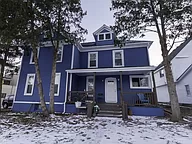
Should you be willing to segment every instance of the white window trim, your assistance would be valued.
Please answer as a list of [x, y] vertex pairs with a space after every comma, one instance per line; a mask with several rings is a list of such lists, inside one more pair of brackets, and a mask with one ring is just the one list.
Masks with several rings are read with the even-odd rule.
[[[28, 95], [29, 96], [33, 95], [34, 86], [35, 82], [35, 74], [27, 74], [26, 83], [25, 84], [24, 95]], [[33, 84], [31, 93], [27, 93], [27, 84], [30, 76], [34, 76], [34, 83]]]
[[[89, 52], [88, 55], [88, 68], [93, 68], [98, 68], [98, 52]], [[92, 54], [96, 54], [96, 66], [92, 67], [94, 66], [91, 67], [90, 64], [90, 55]]]
[[[58, 89], [58, 93], [54, 94], [54, 96], [59, 96], [60, 92], [60, 85], [61, 77], [61, 73], [56, 73], [56, 75], [60, 75], [59, 76]], [[54, 82], [54, 84], [55, 84], [55, 83]]]
[[95, 77], [91, 76], [87, 76], [86, 79], [86, 91], [88, 91], [88, 79], [92, 78], [93, 79]]
[[[34, 62], [32, 62], [33, 57], [33, 53], [31, 49], [31, 51], [30, 64], [34, 64]], [[37, 48], [37, 58], [39, 58], [40, 48], [41, 47]]]
[[56, 63], [62, 62], [63, 58], [63, 46], [62, 45], [58, 46], [61, 47], [61, 52], [62, 50], [61, 55], [61, 60], [60, 61], [56, 61]]
[[[98, 41], [113, 40], [112, 39], [112, 33], [111, 32], [108, 32], [104, 33], [100, 33], [97, 35], [98, 39], [97, 37]], [[102, 40], [99, 39], [99, 35], [100, 35], [103, 34], [104, 35], [104, 39]], [[110, 34], [110, 39], [106, 39], [106, 34]]]
[[[122, 50], [113, 50], [113, 67], [124, 67], [124, 51]], [[115, 53], [117, 52], [121, 52], [122, 56], [122, 65], [115, 65]]]
[[[152, 87], [151, 80], [149, 75], [147, 76], [135, 75], [131, 75], [130, 77], [129, 75], [130, 83], [130, 88], [133, 89], [151, 89]], [[149, 86], [147, 87], [133, 87], [132, 78], [146, 78], [147, 77], [148, 78], [148, 82]]]

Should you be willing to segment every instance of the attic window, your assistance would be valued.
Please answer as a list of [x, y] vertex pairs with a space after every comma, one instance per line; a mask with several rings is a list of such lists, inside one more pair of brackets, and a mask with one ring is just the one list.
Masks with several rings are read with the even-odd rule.
[[99, 41], [106, 40], [110, 40], [111, 38], [111, 33], [103, 33], [98, 35], [98, 39]]

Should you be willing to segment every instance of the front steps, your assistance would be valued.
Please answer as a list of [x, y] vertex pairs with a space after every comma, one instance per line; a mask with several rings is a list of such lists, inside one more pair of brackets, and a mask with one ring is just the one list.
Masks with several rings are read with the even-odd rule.
[[99, 114], [98, 112], [97, 116], [102, 117], [113, 117], [122, 118], [122, 109], [120, 105], [116, 104], [106, 103], [102, 103], [104, 104], [98, 104], [98, 105], [100, 109]]

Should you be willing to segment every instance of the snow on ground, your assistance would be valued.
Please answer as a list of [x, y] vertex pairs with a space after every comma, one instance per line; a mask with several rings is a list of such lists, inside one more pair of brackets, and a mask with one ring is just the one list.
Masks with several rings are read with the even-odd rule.
[[5, 115], [1, 114], [0, 117], [0, 144], [192, 144], [192, 124], [188, 123], [172, 123], [165, 119], [161, 119], [150, 117], [138, 117], [134, 116], [128, 118], [131, 120], [125, 122], [118, 118], [99, 118], [89, 119], [84, 116], [56, 116], [52, 115], [49, 119], [42, 118], [42, 116], [26, 115], [19, 114], [19, 116], [14, 114], [9, 113]]

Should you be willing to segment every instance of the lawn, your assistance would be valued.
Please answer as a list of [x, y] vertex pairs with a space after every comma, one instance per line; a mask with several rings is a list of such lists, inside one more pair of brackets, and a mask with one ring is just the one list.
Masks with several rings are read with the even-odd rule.
[[50, 118], [43, 118], [42, 116], [34, 114], [26, 115], [27, 114], [2, 113], [0, 116], [0, 144], [192, 144], [192, 122], [172, 123], [166, 119], [150, 117], [139, 117], [133, 116], [129, 117], [129, 120], [125, 122], [118, 118], [97, 118], [89, 119], [85, 116], [71, 115], [61, 116], [51, 115]]

